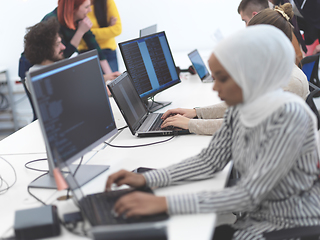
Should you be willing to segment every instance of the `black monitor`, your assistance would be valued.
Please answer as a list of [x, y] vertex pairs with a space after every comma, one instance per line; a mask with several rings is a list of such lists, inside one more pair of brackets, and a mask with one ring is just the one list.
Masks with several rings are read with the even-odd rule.
[[135, 86], [140, 96], [147, 106], [150, 112], [155, 111], [171, 103], [172, 102], [164, 102], [166, 103], [152, 101], [148, 101], [148, 99], [152, 99], [158, 93], [176, 84], [181, 82], [178, 74], [176, 68], [168, 42], [164, 31], [143, 37], [120, 43], [119, 44], [120, 50], [127, 70], [131, 76]]
[[[60, 61], [27, 74], [27, 79], [30, 83], [31, 91], [33, 100], [46, 147], [50, 173], [30, 185], [31, 187], [50, 188], [56, 188], [55, 182], [53, 176], [53, 168], [57, 166], [57, 161], [62, 161], [69, 165], [94, 148], [115, 134], [117, 130], [110, 104], [103, 76], [101, 70], [98, 55], [95, 49], [72, 58]], [[108, 169], [108, 165], [92, 165], [86, 164], [80, 166], [75, 176], [81, 186], [96, 176]], [[72, 169], [76, 169], [77, 165], [75, 163]]]

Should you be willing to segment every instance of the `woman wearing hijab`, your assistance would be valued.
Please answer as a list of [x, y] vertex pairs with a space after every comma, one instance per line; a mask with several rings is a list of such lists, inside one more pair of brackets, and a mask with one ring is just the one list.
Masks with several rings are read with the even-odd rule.
[[138, 174], [122, 170], [109, 176], [106, 185], [107, 191], [114, 182], [118, 185], [127, 184], [133, 187], [146, 185], [152, 187], [164, 187], [184, 181], [207, 179], [223, 169], [229, 161], [233, 160], [235, 168], [242, 176], [235, 186], [218, 191], [211, 191], [162, 197], [139, 192], [131, 193], [120, 198], [115, 205], [114, 209], [117, 214], [124, 214], [128, 217], [158, 213], [167, 211], [170, 215], [214, 212], [218, 213], [243, 212], [246, 216], [232, 225], [220, 226], [215, 229], [214, 239], [261, 239], [263, 233], [290, 227], [320, 225], [320, 186], [318, 180], [319, 143], [315, 116], [301, 98], [289, 92], [284, 92], [281, 88], [287, 84], [290, 78], [295, 57], [291, 42], [278, 28], [268, 25], [251, 26], [232, 35], [218, 44], [209, 60], [209, 66], [215, 78], [214, 90], [218, 92], [220, 98], [230, 106], [226, 112], [223, 125], [214, 135], [208, 147], [195, 156], [166, 168]]

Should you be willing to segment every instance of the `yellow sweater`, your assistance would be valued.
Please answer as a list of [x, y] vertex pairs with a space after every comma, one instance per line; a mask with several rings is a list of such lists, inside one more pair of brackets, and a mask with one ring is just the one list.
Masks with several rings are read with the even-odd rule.
[[[115, 40], [115, 37], [121, 34], [122, 28], [120, 16], [119, 14], [116, 6], [114, 0], [106, 0], [107, 2], [107, 20], [109, 23], [112, 16], [117, 18], [116, 24], [112, 26], [101, 28], [100, 28], [94, 13], [94, 7], [92, 4], [91, 7], [92, 11], [87, 14], [89, 15], [87, 15], [91, 21], [93, 25], [91, 29], [101, 49], [109, 49], [114, 50], [117, 48], [117, 44]], [[82, 39], [78, 47], [78, 51], [86, 50], [88, 49], [86, 44], [83, 39]]]

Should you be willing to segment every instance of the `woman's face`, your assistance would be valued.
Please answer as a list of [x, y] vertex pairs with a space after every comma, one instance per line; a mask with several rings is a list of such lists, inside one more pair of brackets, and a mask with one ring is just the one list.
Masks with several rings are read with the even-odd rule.
[[89, 0], [85, 0], [79, 7], [78, 9], [74, 11], [74, 19], [75, 21], [84, 19], [91, 10], [90, 4], [91, 6], [91, 1]]
[[242, 90], [233, 79], [225, 69], [220, 63], [213, 53], [208, 62], [209, 63], [209, 67], [215, 80], [214, 83], [213, 90], [218, 92], [218, 94], [221, 100], [225, 101], [227, 105], [231, 106], [236, 105], [243, 102], [243, 97]]

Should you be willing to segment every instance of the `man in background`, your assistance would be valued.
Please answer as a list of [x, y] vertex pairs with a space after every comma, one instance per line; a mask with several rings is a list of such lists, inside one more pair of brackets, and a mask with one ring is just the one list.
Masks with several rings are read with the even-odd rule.
[[[242, 0], [239, 5], [238, 8], [238, 12], [240, 15], [242, 19], [246, 24], [246, 27], [253, 16], [254, 16], [262, 10], [268, 8], [269, 8], [269, 1], [267, 0]], [[300, 61], [302, 60], [303, 56], [300, 46], [300, 45], [295, 35], [293, 33], [292, 39], [292, 43], [294, 47], [296, 55], [296, 65], [300, 67]]]
[[[40, 68], [58, 61], [64, 59], [63, 51], [66, 48], [61, 41], [61, 38], [59, 34], [60, 25], [56, 18], [51, 18], [46, 21], [42, 21], [31, 27], [27, 28], [27, 33], [24, 38], [24, 55], [30, 62], [33, 66], [28, 71], [33, 71]], [[113, 73], [104, 75], [104, 80], [107, 81], [114, 79], [121, 74], [118, 71]], [[26, 84], [29, 90], [30, 83], [27, 80]], [[110, 94], [108, 87], [107, 89], [109, 96]]]
[[47, 21], [41, 22], [27, 29], [27, 33], [24, 38], [24, 55], [30, 62], [33, 66], [28, 71], [33, 71], [47, 65], [49, 65], [57, 61], [64, 59], [63, 52], [65, 47], [61, 41], [61, 38], [59, 34], [60, 25], [56, 19], [52, 18]]
[[269, 5], [268, 0], [242, 0], [239, 5], [238, 8], [238, 12], [240, 15], [242, 19], [245, 23], [247, 27], [247, 25], [251, 18], [259, 12], [264, 9], [269, 8]]

